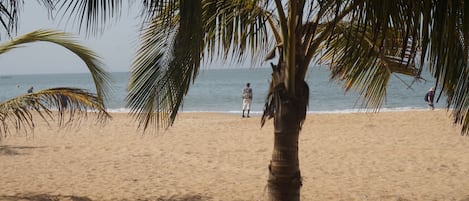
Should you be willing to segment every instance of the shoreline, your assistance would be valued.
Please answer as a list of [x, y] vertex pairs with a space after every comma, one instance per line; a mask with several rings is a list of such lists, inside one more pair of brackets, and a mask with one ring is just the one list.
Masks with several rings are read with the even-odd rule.
[[[14, 200], [43, 197], [69, 201], [71, 196], [92, 200], [152, 200], [241, 201], [262, 200], [265, 196], [265, 187], [268, 175], [268, 165], [272, 154], [273, 138], [273, 124], [271, 119], [260, 129], [260, 117], [242, 118], [236, 114], [204, 112], [194, 113], [182, 112], [168, 130], [163, 129], [158, 133], [143, 133], [127, 113], [111, 113], [112, 119], [105, 125], [96, 125], [91, 114], [79, 127], [59, 129], [52, 122], [50, 127], [37, 118], [34, 134], [27, 135], [14, 133], [0, 142], [0, 182], [0, 200]], [[302, 199], [310, 201], [347, 200], [459, 200], [469, 199], [469, 180], [465, 179], [469, 173], [469, 158], [465, 156], [469, 145], [469, 138], [460, 136], [460, 127], [453, 124], [448, 111], [444, 110], [429, 111], [384, 112], [372, 113], [308, 114], [300, 135], [299, 148], [300, 165], [303, 182], [301, 193]]]
[[[370, 113], [391, 112], [395, 112], [418, 111], [432, 111], [427, 108], [401, 107], [399, 108], [381, 108], [377, 110], [379, 112], [376, 112], [371, 109], [356, 109], [334, 110], [309, 110], [308, 109], [307, 114], [338, 114], [361, 113]], [[230, 114], [241, 114], [242, 110], [217, 111], [213, 110], [214, 111], [183, 111], [183, 110], [178, 112], [178, 114], [181, 113], [207, 113]], [[109, 114], [110, 113], [129, 113], [131, 109], [125, 108], [119, 108], [115, 109], [107, 109]], [[450, 110], [452, 109], [440, 108], [435, 108], [434, 112], [435, 111], [445, 111]], [[250, 112], [252, 113], [250, 114], [261, 114], [264, 112], [259, 110], [255, 110]]]

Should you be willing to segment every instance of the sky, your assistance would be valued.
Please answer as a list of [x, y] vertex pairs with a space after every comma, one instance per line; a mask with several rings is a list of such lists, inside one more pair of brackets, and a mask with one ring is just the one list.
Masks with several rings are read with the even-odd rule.
[[[18, 29], [16, 35], [19, 36], [40, 29], [51, 29], [69, 32], [75, 35], [78, 42], [94, 51], [101, 57], [104, 64], [104, 68], [109, 72], [128, 72], [132, 63], [133, 58], [139, 45], [139, 31], [140, 19], [138, 18], [139, 10], [136, 5], [130, 8], [126, 5], [123, 5], [123, 11], [118, 21], [111, 24], [101, 35], [85, 37], [84, 33], [79, 34], [77, 24], [59, 22], [59, 19], [51, 20], [48, 16], [47, 10], [35, 1], [26, 1], [19, 17]], [[41, 42], [34, 42], [0, 55], [0, 75], [33, 74], [72, 73], [85, 73], [89, 72], [85, 64], [75, 55], [63, 47], [51, 43]], [[239, 64], [229, 62], [225, 63], [216, 60], [213, 64], [202, 63], [202, 69], [221, 68], [251, 67], [250, 61]], [[3, 33], [0, 42], [4, 42], [8, 39]], [[269, 65], [264, 64], [264, 67]]]
[[[35, 1], [25, 1], [24, 7], [20, 14], [18, 28], [16, 37], [39, 29], [51, 29], [69, 32], [75, 35], [78, 42], [94, 51], [101, 57], [104, 64], [104, 68], [109, 72], [128, 72], [135, 54], [139, 45], [139, 27], [141, 21], [138, 15], [140, 11], [136, 5], [129, 8], [126, 3], [123, 6], [123, 11], [118, 21], [110, 24], [103, 34], [97, 36], [85, 37], [84, 33], [79, 34], [77, 24], [59, 22], [59, 19], [51, 20], [48, 16], [47, 10]], [[85, 64], [75, 55], [63, 47], [51, 43], [41, 42], [34, 42], [0, 55], [0, 75], [33, 74], [72, 73], [85, 73], [89, 72]], [[241, 63], [233, 63], [229, 61], [224, 63], [219, 59], [215, 59], [213, 63], [209, 64], [202, 62], [202, 69], [225, 68], [248, 68], [253, 67], [249, 59]], [[7, 37], [3, 33], [0, 42], [2, 43], [6, 41]], [[256, 67], [269, 67], [268, 63], [255, 66]]]
[[[38, 29], [54, 29], [69, 32], [76, 36], [76, 40], [81, 44], [95, 51], [102, 59], [105, 69], [110, 72], [125, 72], [130, 70], [132, 59], [138, 46], [138, 29], [139, 21], [136, 17], [138, 13], [137, 7], [130, 11], [126, 9], [117, 23], [113, 23], [103, 34], [86, 38], [84, 33], [79, 36], [78, 29], [64, 23], [59, 23], [59, 20], [52, 20], [48, 18], [48, 14], [45, 8], [41, 7], [36, 1], [26, 1], [23, 9], [20, 15], [18, 31], [16, 37]], [[0, 75], [29, 74], [70, 73], [84, 73], [88, 72], [86, 65], [75, 55], [63, 47], [51, 43], [41, 42], [34, 42], [0, 55]], [[4, 43], [7, 39], [3, 34], [0, 43]]]

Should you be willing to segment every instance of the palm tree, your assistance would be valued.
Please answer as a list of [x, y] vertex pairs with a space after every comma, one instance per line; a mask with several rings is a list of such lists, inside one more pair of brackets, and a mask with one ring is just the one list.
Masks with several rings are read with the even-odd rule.
[[[40, 41], [53, 43], [61, 46], [69, 50], [82, 59], [90, 71], [94, 80], [96, 88], [96, 95], [85, 90], [76, 88], [55, 88], [43, 90], [18, 96], [0, 103], [0, 140], [9, 133], [9, 126], [14, 125], [17, 130], [26, 129], [34, 129], [34, 124], [33, 113], [38, 113], [40, 117], [47, 121], [52, 120], [57, 120], [60, 126], [73, 123], [72, 117], [86, 117], [88, 111], [96, 111], [98, 120], [105, 120], [111, 116], [106, 112], [104, 105], [106, 94], [109, 89], [109, 75], [100, 67], [101, 63], [98, 57], [95, 53], [72, 40], [71, 35], [66, 33], [52, 30], [38, 30], [13, 39], [0, 45], [0, 54], [6, 53], [10, 50], [20, 47], [25, 44]], [[66, 122], [65, 117], [70, 117]], [[56, 113], [51, 109], [57, 109]], [[53, 118], [57, 115], [57, 119]]]
[[[386, 94], [386, 86], [390, 77], [395, 74], [413, 75], [418, 80], [424, 67], [428, 67], [436, 81], [436, 85], [448, 98], [447, 107], [452, 109], [455, 122], [463, 125], [462, 134], [469, 134], [469, 68], [467, 63], [469, 52], [469, 22], [466, 13], [469, 9], [469, 5], [463, 1], [452, 1], [424, 0], [420, 1], [346, 0], [335, 1], [323, 0], [314, 1], [250, 0], [145, 0], [142, 7], [143, 27], [141, 43], [132, 67], [127, 101], [132, 113], [144, 128], [171, 126], [192, 82], [196, 79], [202, 61], [211, 61], [216, 58], [239, 58], [240, 62], [249, 55], [266, 55], [265, 60], [277, 59], [272, 64], [272, 78], [261, 124], [273, 117], [275, 138], [272, 159], [269, 165], [268, 200], [300, 200], [301, 177], [298, 158], [298, 137], [306, 115], [310, 89], [304, 81], [310, 65], [315, 62], [323, 62], [329, 64], [332, 79], [342, 80], [345, 90], [356, 89], [362, 94], [364, 106], [377, 110], [382, 103]], [[59, 2], [62, 8], [71, 14], [75, 13], [86, 22], [85, 29], [94, 30], [120, 8], [121, 1], [104, 0], [98, 5], [89, 1]]]

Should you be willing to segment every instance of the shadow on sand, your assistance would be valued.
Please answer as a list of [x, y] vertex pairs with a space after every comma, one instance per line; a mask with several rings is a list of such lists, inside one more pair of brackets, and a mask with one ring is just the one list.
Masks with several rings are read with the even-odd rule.
[[140, 201], [208, 201], [213, 200], [209, 197], [200, 195], [184, 195], [182, 196], [178, 196], [164, 197], [156, 198], [155, 200], [153, 199], [146, 200], [146, 199]]
[[24, 155], [28, 154], [27, 151], [33, 149], [43, 148], [45, 147], [29, 146], [16, 146], [4, 145], [0, 145], [0, 155], [12, 156], [17, 155]]
[[[85, 196], [62, 195], [37, 194], [19, 194], [12, 196], [4, 196], [0, 195], [0, 201], [19, 201], [17, 200], [26, 201], [93, 201], [93, 200]], [[159, 197], [147, 199], [135, 199], [135, 201], [210, 201], [211, 199], [210, 197], [199, 195], [176, 195], [178, 196], [163, 197]], [[114, 200], [127, 201], [131, 200], [125, 199], [112, 199]]]
[[56, 195], [40, 194], [16, 194], [18, 195], [10, 196], [0, 196], [0, 200], [3, 201], [19, 201], [17, 200], [26, 201], [92, 201], [90, 198], [77, 196]]

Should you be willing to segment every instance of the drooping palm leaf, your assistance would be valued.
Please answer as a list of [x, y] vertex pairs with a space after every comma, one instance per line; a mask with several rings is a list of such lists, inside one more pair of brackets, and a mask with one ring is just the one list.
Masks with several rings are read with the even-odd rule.
[[[436, 85], [448, 98], [447, 107], [452, 109], [455, 122], [463, 124], [463, 133], [469, 134], [468, 115], [469, 111], [467, 103], [469, 98], [468, 82], [469, 30], [468, 26], [469, 20], [467, 13], [469, 9], [469, 5], [463, 1], [385, 1], [366, 0], [361, 3], [344, 21], [357, 25], [356, 32], [361, 32], [361, 38], [352, 38], [360, 35], [351, 33], [347, 36], [350, 40], [346, 43], [341, 43], [350, 58], [361, 56], [374, 56], [362, 54], [362, 50], [358, 48], [356, 42], [362, 42], [364, 36], [368, 36], [364, 32], [372, 32], [371, 42], [378, 51], [377, 60], [384, 58], [380, 54], [387, 54], [391, 53], [391, 59], [409, 68], [416, 57], [420, 57], [420, 66], [416, 78], [429, 61], [430, 71], [436, 79]], [[396, 55], [387, 45], [392, 44], [398, 44], [400, 53]], [[355, 60], [348, 60], [349, 65], [359, 65]], [[401, 35], [393, 35], [388, 33], [398, 33]], [[331, 36], [328, 40], [336, 40]], [[363, 78], [362, 80], [371, 80]]]
[[445, 1], [432, 1], [426, 3], [422, 15], [426, 17], [423, 26], [425, 31], [421, 33], [428, 49], [424, 49], [422, 53], [423, 59], [430, 60], [429, 67], [432, 74], [436, 80], [436, 84], [447, 96], [447, 107], [454, 109], [452, 111], [455, 122], [463, 124], [463, 133], [469, 136], [469, 65], [468, 61], [469, 57], [469, 3], [462, 1], [449, 2]]
[[[74, 23], [78, 24], [80, 30], [84, 29], [87, 34], [95, 35], [102, 32], [106, 26], [105, 25], [112, 19], [116, 20], [120, 15], [122, 7], [122, 0], [76, 0], [72, 1], [66, 0], [56, 0], [55, 6], [58, 12], [62, 12], [61, 13], [62, 20], [69, 22], [70, 20]], [[68, 19], [64, 19], [67, 15]]]
[[5, 1], [7, 2], [2, 1], [1, 3], [0, 1], [0, 22], [2, 25], [2, 27], [5, 31], [8, 36], [11, 36], [11, 33], [16, 31], [16, 26], [18, 19], [18, 11], [20, 6], [18, 1]]
[[97, 112], [97, 120], [105, 120], [111, 116], [106, 111], [99, 98], [94, 94], [82, 89], [74, 88], [52, 88], [22, 95], [0, 103], [0, 120], [1, 124], [0, 129], [0, 139], [6, 136], [9, 131], [10, 126], [14, 126], [16, 130], [23, 130], [33, 129], [35, 126], [34, 114], [36, 113], [47, 122], [52, 120], [57, 122], [60, 127], [74, 122], [78, 122], [79, 118], [88, 116], [88, 112]]
[[[386, 28], [394, 28], [403, 34], [402, 41], [404, 47], [406, 43], [411, 43], [410, 54], [414, 58], [418, 55], [420, 58], [419, 76], [423, 68], [428, 66], [430, 72], [436, 80], [436, 84], [437, 89], [441, 89], [440, 95], [444, 93], [447, 97], [447, 108], [452, 109], [455, 122], [463, 124], [463, 128], [462, 133], [469, 134], [468, 123], [469, 121], [468, 116], [469, 108], [466, 106], [469, 98], [469, 91], [467, 86], [469, 64], [468, 66], [469, 46], [469, 18], [467, 12], [469, 12], [469, 5], [464, 1], [386, 1], [385, 3], [377, 2], [373, 7], [382, 9], [382, 12], [373, 12], [376, 13], [390, 13], [385, 15], [372, 17], [377, 20], [374, 23]], [[404, 50], [401, 54], [401, 58], [404, 57]], [[385, 28], [376, 30], [387, 30]]]
[[[175, 10], [177, 10], [179, 4], [179, 0], [145, 0], [141, 3], [143, 4], [142, 9], [141, 15], [143, 16], [144, 22], [148, 22], [153, 20], [156, 17], [160, 17], [162, 22], [161, 26], [171, 27], [174, 22], [172, 21], [174, 18], [176, 14]], [[164, 28], [162, 29], [166, 29], [168, 28]]]
[[[145, 127], [152, 121], [161, 117], [165, 125], [170, 125], [182, 103], [183, 98], [188, 90], [189, 84], [193, 82], [199, 69], [201, 60], [206, 57], [208, 61], [222, 57], [226, 60], [229, 56], [237, 61], [241, 61], [246, 58], [246, 49], [255, 54], [263, 51], [267, 52], [267, 41], [266, 18], [260, 16], [270, 15], [265, 10], [269, 1], [243, 0], [218, 1], [204, 0], [144, 0], [142, 14], [144, 19], [144, 23], [147, 27], [142, 34], [142, 44], [135, 58], [132, 70], [132, 76], [129, 83], [128, 105], [133, 113], [141, 113], [148, 118], [139, 118]], [[71, 2], [63, 0], [58, 2], [59, 11], [77, 16], [79, 25], [84, 24], [96, 25], [120, 12], [121, 0], [113, 2], [109, 0], [95, 1], [84, 0]], [[252, 61], [261, 60], [261, 56]], [[144, 94], [139, 97], [135, 94]]]
[[[182, 103], [182, 96], [187, 94], [189, 86], [193, 81], [197, 75], [200, 65], [202, 45], [201, 4], [197, 1], [185, 1], [181, 3], [180, 24], [173, 24], [172, 29], [167, 30], [167, 25], [162, 26], [163, 23], [167, 23], [167, 19], [154, 19], [152, 24], [145, 31], [142, 36], [144, 46], [140, 48], [132, 70], [131, 79], [129, 83], [129, 94], [127, 98], [128, 105], [132, 113], [136, 114], [142, 123], [143, 127], [147, 128], [151, 121], [155, 121], [158, 126], [161, 119], [166, 127], [171, 125], [174, 120], [178, 110]], [[166, 26], [166, 30], [161, 28]]]
[[[405, 55], [404, 59], [401, 58], [402, 49], [411, 49], [411, 46], [401, 47], [402, 43], [400, 40], [392, 40], [400, 37], [398, 36], [389, 37], [389, 40], [384, 40], [385, 46], [374, 42], [374, 36], [370, 29], [368, 32], [358, 31], [358, 26], [348, 23], [343, 22], [338, 24], [335, 28], [334, 32], [329, 41], [322, 43], [328, 46], [323, 48], [326, 50], [321, 59], [323, 61], [329, 63], [331, 74], [331, 79], [336, 79], [343, 82], [345, 90], [357, 89], [363, 98], [363, 107], [371, 108], [375, 110], [379, 109], [385, 98], [387, 85], [393, 73], [397, 73], [417, 77], [419, 70], [415, 67], [414, 62], [410, 55]], [[388, 36], [393, 34], [397, 34], [398, 32], [389, 30]], [[406, 52], [412, 52], [408, 50]]]
[[[159, 118], [166, 120], [171, 112], [171, 104], [173, 100], [171, 96], [162, 96], [166, 92], [171, 94], [170, 82], [158, 82], [158, 80], [163, 80], [164, 75], [164, 71], [163, 67], [167, 65], [169, 53], [164, 51], [174, 36], [174, 33], [166, 32], [166, 41], [164, 34], [158, 35], [158, 21], [154, 21], [153, 26], [149, 26], [142, 35], [143, 44], [138, 51], [136, 59], [135, 58], [128, 87], [129, 92], [126, 98], [127, 106], [131, 109], [131, 113], [137, 114], [141, 124], [146, 128], [151, 122], [156, 121], [156, 124], [159, 124]], [[165, 86], [169, 90], [165, 91]], [[153, 111], [157, 111], [156, 115]], [[163, 117], [158, 116], [163, 114]], [[165, 122], [164, 124], [170, 124]]]
[[[142, 36], [142, 44], [138, 52], [132, 68], [129, 86], [129, 93], [127, 97], [128, 106], [133, 114], [136, 115], [142, 127], [147, 128], [153, 121], [158, 126], [171, 126], [183, 102], [183, 97], [187, 94], [190, 85], [195, 79], [200, 67], [200, 63], [204, 56], [211, 58], [223, 55], [224, 59], [229, 54], [236, 55], [236, 59], [242, 57], [246, 49], [255, 50], [260, 47], [264, 47], [266, 40], [265, 35], [261, 34], [262, 27], [245, 27], [243, 21], [254, 20], [259, 20], [256, 15], [246, 16], [248, 12], [244, 6], [248, 1], [230, 1], [226, 2], [206, 1], [193, 1], [188, 0], [173, 4], [153, 4], [161, 6], [165, 5], [168, 7], [159, 7], [149, 9], [172, 14], [162, 16], [156, 15], [149, 23]], [[251, 6], [250, 10], [261, 10], [257, 7]], [[213, 46], [223, 51], [213, 51]], [[228, 10], [238, 14], [229, 14]], [[204, 47], [208, 55], [203, 54]], [[243, 10], [235, 10], [243, 7]]]
[[110, 78], [107, 72], [102, 68], [102, 64], [97, 54], [89, 49], [81, 45], [74, 41], [71, 35], [63, 32], [52, 30], [38, 30], [33, 32], [17, 37], [11, 40], [0, 45], [0, 54], [7, 52], [15, 48], [22, 47], [23, 44], [41, 41], [46, 42], [50, 42], [56, 44], [65, 48], [69, 50], [78, 56], [85, 63], [93, 78], [99, 100], [102, 102], [108, 97], [106, 93], [110, 91]]
[[203, 1], [203, 9], [205, 37], [205, 46], [210, 58], [216, 58], [221, 56], [225, 59], [231, 57], [236, 62], [242, 62], [247, 57], [246, 52], [248, 52], [251, 60], [255, 63], [262, 60], [263, 56], [256, 57], [252, 55], [264, 55], [268, 52], [270, 44], [267, 28], [268, 23], [267, 18], [273, 14], [267, 10], [268, 5], [268, 1], [244, 0], [245, 1], [233, 0], [231, 1]]
[[[18, 20], [23, 7], [24, 1], [20, 1], [16, 0], [12, 1], [9, 0], [5, 1], [0, 1], [0, 23], [6, 34], [11, 37], [16, 31], [17, 25], [18, 27]], [[51, 11], [53, 8], [53, 4], [52, 0], [37, 0], [37, 4], [38, 3], [43, 6], [48, 10]]]
[[[400, 47], [404, 47], [398, 55], [394, 54], [387, 59], [406, 65], [396, 65], [402, 67], [409, 68], [410, 63], [408, 59], [413, 59], [418, 55], [421, 59], [420, 64], [424, 64], [427, 60], [431, 61], [431, 71], [437, 79], [437, 84], [448, 97], [450, 101], [449, 108], [455, 108], [455, 122], [468, 122], [466, 104], [468, 95], [466, 83], [467, 77], [467, 57], [469, 50], [469, 22], [469, 15], [465, 14], [469, 9], [469, 5], [463, 1], [413, 1], [401, 0], [393, 1], [371, 0], [356, 0], [354, 1], [300, 1], [292, 3], [304, 9], [295, 14], [298, 19], [296, 35], [302, 44], [297, 47], [300, 54], [305, 56], [304, 61], [299, 62], [300, 66], [296, 73], [298, 78], [304, 78], [310, 62], [323, 50], [317, 48], [325, 41], [332, 39], [330, 33], [334, 32], [338, 22], [345, 21], [357, 25], [359, 30], [363, 31], [371, 29], [371, 41], [378, 49], [385, 48], [385, 40], [391, 39], [396, 36], [386, 35], [391, 28], [401, 33]], [[204, 57], [210, 61], [218, 55], [223, 55], [226, 60], [228, 54], [236, 58], [242, 58], [246, 50], [254, 50], [249, 53], [257, 53], [260, 47], [269, 48], [264, 41], [270, 36], [264, 34], [266, 16], [270, 16], [276, 27], [274, 32], [286, 35], [287, 23], [286, 17], [290, 1], [248, 0], [218, 1], [199, 0], [202, 4], [202, 21], [204, 25]], [[181, 0], [144, 0], [142, 14], [150, 26], [155, 18], [161, 20], [163, 28], [154, 30], [166, 30], [169, 34], [180, 19], [178, 16]], [[70, 3], [82, 8], [72, 9], [78, 11], [87, 11], [76, 14], [90, 22], [95, 21], [104, 15], [88, 15], [88, 13], [110, 13], [111, 9], [99, 5], [86, 7], [84, 3]], [[328, 26], [327, 31], [319, 32], [321, 25]], [[448, 56], [461, 55], [456, 59], [449, 59]], [[353, 47], [353, 41], [346, 44], [346, 47]], [[378, 87], [375, 87], [374, 91], [384, 91]], [[154, 70], [159, 74], [164, 73], [160, 70]], [[418, 67], [418, 77], [422, 68]], [[155, 55], [146, 57], [161, 58]], [[277, 45], [286, 45], [277, 41]], [[455, 48], [458, 42], [461, 48]], [[252, 12], [257, 10], [265, 10], [261, 12]], [[271, 13], [276, 10], [277, 16]]]

